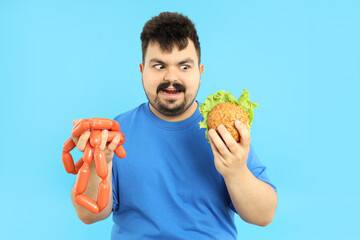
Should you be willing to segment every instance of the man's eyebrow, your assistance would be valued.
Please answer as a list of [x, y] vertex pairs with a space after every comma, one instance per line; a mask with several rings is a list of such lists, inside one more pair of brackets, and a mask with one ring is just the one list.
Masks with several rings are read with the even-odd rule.
[[157, 58], [153, 58], [151, 59], [150, 59], [149, 63], [151, 64], [152, 63], [156, 63], [165, 64], [165, 62]]
[[194, 63], [194, 62], [191, 58], [187, 58], [183, 60], [178, 63], [180, 65], [187, 63], [195, 64]]
[[[165, 62], [160, 59], [156, 58], [153, 58], [149, 60], [149, 62], [150, 64], [155, 63], [157, 63], [165, 65]], [[181, 64], [189, 63], [194, 64], [194, 60], [191, 59], [191, 58], [187, 58], [183, 60], [179, 62], [178, 61], [178, 65], [183, 65]]]

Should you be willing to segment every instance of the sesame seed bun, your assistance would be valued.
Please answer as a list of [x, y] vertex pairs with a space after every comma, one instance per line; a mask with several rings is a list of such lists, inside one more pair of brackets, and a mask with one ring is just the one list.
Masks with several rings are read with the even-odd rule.
[[219, 125], [223, 125], [232, 136], [236, 142], [240, 142], [240, 137], [238, 132], [235, 126], [235, 121], [240, 120], [244, 124], [250, 129], [249, 124], [249, 119], [244, 109], [240, 106], [236, 104], [229, 102], [223, 102], [213, 107], [208, 116], [208, 120], [207, 121], [209, 130], [210, 128], [217, 130]]

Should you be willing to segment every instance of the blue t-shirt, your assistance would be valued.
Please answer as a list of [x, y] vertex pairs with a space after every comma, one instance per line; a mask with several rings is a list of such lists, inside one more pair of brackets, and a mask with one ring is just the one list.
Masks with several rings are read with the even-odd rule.
[[[115, 155], [113, 161], [113, 224], [111, 239], [129, 239], [133, 240], [160, 239], [172, 240], [181, 239], [236, 239], [237, 233], [234, 221], [234, 210], [224, 180], [215, 168], [212, 151], [210, 145], [205, 137], [205, 129], [199, 129], [198, 123], [203, 120], [199, 110], [186, 120], [175, 122], [167, 122], [155, 116], [149, 108], [147, 102], [134, 109], [119, 115], [115, 118], [119, 123], [122, 131], [125, 135], [124, 147], [127, 153], [126, 158], [120, 159]], [[251, 172], [258, 178], [268, 183], [272, 186], [265, 172], [265, 167], [260, 163], [251, 145], [247, 165]]]

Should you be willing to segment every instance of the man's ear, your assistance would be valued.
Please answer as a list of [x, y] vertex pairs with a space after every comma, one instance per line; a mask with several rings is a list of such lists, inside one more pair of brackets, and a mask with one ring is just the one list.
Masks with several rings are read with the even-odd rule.
[[[204, 69], [204, 65], [200, 65], [200, 77], [203, 73]], [[201, 77], [200, 79], [200, 84], [201, 82]]]
[[143, 73], [143, 63], [140, 63], [139, 66], [141, 74]]
[[204, 70], [204, 65], [200, 65], [200, 74], [201, 76]]

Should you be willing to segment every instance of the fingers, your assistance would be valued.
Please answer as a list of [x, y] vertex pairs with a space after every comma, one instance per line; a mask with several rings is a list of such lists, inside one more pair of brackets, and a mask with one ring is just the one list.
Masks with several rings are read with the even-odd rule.
[[79, 138], [75, 137], [72, 135], [71, 135], [73, 142], [74, 140], [75, 145], [77, 145]]
[[[79, 138], [75, 137], [72, 135], [71, 136], [76, 146], [79, 140]], [[81, 120], [83, 119], [76, 120], [78, 119], [74, 119], [72, 122], [72, 123], [74, 126]]]
[[217, 148], [214, 143], [212, 139], [212, 135], [215, 134], [217, 134], [212, 132], [212, 131], [216, 131], [214, 129], [210, 129], [209, 132], [209, 140], [213, 153], [214, 157], [216, 158], [220, 158], [221, 156], [218, 149]]
[[[230, 153], [231, 154], [229, 150], [226, 146], [224, 142], [220, 137], [218, 133], [213, 129], [210, 129], [209, 132], [209, 138], [211, 138], [211, 140], [214, 146], [217, 150], [220, 155], [225, 158], [226, 158], [230, 157]], [[226, 132], [226, 129], [225, 130]]]
[[[212, 137], [209, 137], [209, 141], [213, 152], [214, 157], [214, 161], [215, 167], [220, 174], [224, 174], [222, 172], [223, 166], [228, 166], [228, 164], [229, 162], [221, 155], [214, 142], [213, 141], [214, 137], [215, 139], [214, 134], [216, 137], [217, 133], [214, 129], [210, 129], [212, 130], [209, 130], [209, 136], [212, 135]], [[222, 144], [224, 145], [224, 144], [221, 139]]]
[[110, 162], [112, 159], [114, 155], [114, 152], [120, 141], [120, 136], [118, 135], [116, 135], [112, 141], [112, 142], [109, 143], [105, 149], [104, 152], [106, 156], [108, 162]]
[[239, 153], [238, 144], [234, 139], [232, 136], [222, 124], [218, 128], [218, 134], [213, 134], [213, 141], [214, 143], [217, 147], [219, 151], [224, 158], [227, 158], [231, 156], [231, 153], [235, 154]]
[[[86, 144], [87, 143], [90, 136], [90, 131], [88, 130], [84, 132], [79, 138], [77, 142], [73, 141], [76, 143], [76, 147], [81, 151], [84, 151]], [[73, 139], [75, 138], [74, 136]]]
[[240, 137], [240, 143], [243, 147], [247, 148], [250, 147], [251, 138], [249, 130], [247, 126], [240, 121], [236, 120], [238, 121], [235, 121], [235, 126], [237, 129], [239, 133]]
[[104, 150], [106, 146], [108, 137], [108, 130], [104, 129], [106, 130], [102, 130], [101, 134], [102, 140], [100, 146], [101, 149]]
[[226, 145], [232, 153], [234, 151], [237, 146], [237, 143], [232, 136], [227, 130], [225, 126], [221, 125], [219, 126], [218, 127], [218, 131]]
[[[117, 134], [112, 141], [112, 142], [107, 145], [107, 141], [109, 136], [109, 131], [106, 129], [101, 131], [101, 141], [100, 148], [104, 151], [108, 159], [108, 156], [112, 159], [113, 154], [121, 139], [121, 135]], [[72, 136], [74, 135], [71, 136], [76, 146], [79, 150], [83, 152], [89, 139], [91, 134], [90, 130], [86, 130], [79, 138]], [[74, 119], [73, 121], [73, 125], [75, 125], [80, 121], [83, 119], [76, 120], [78, 119]]]
[[108, 144], [107, 149], [112, 152], [114, 152], [120, 141], [120, 136], [118, 135], [116, 135], [111, 143]]

